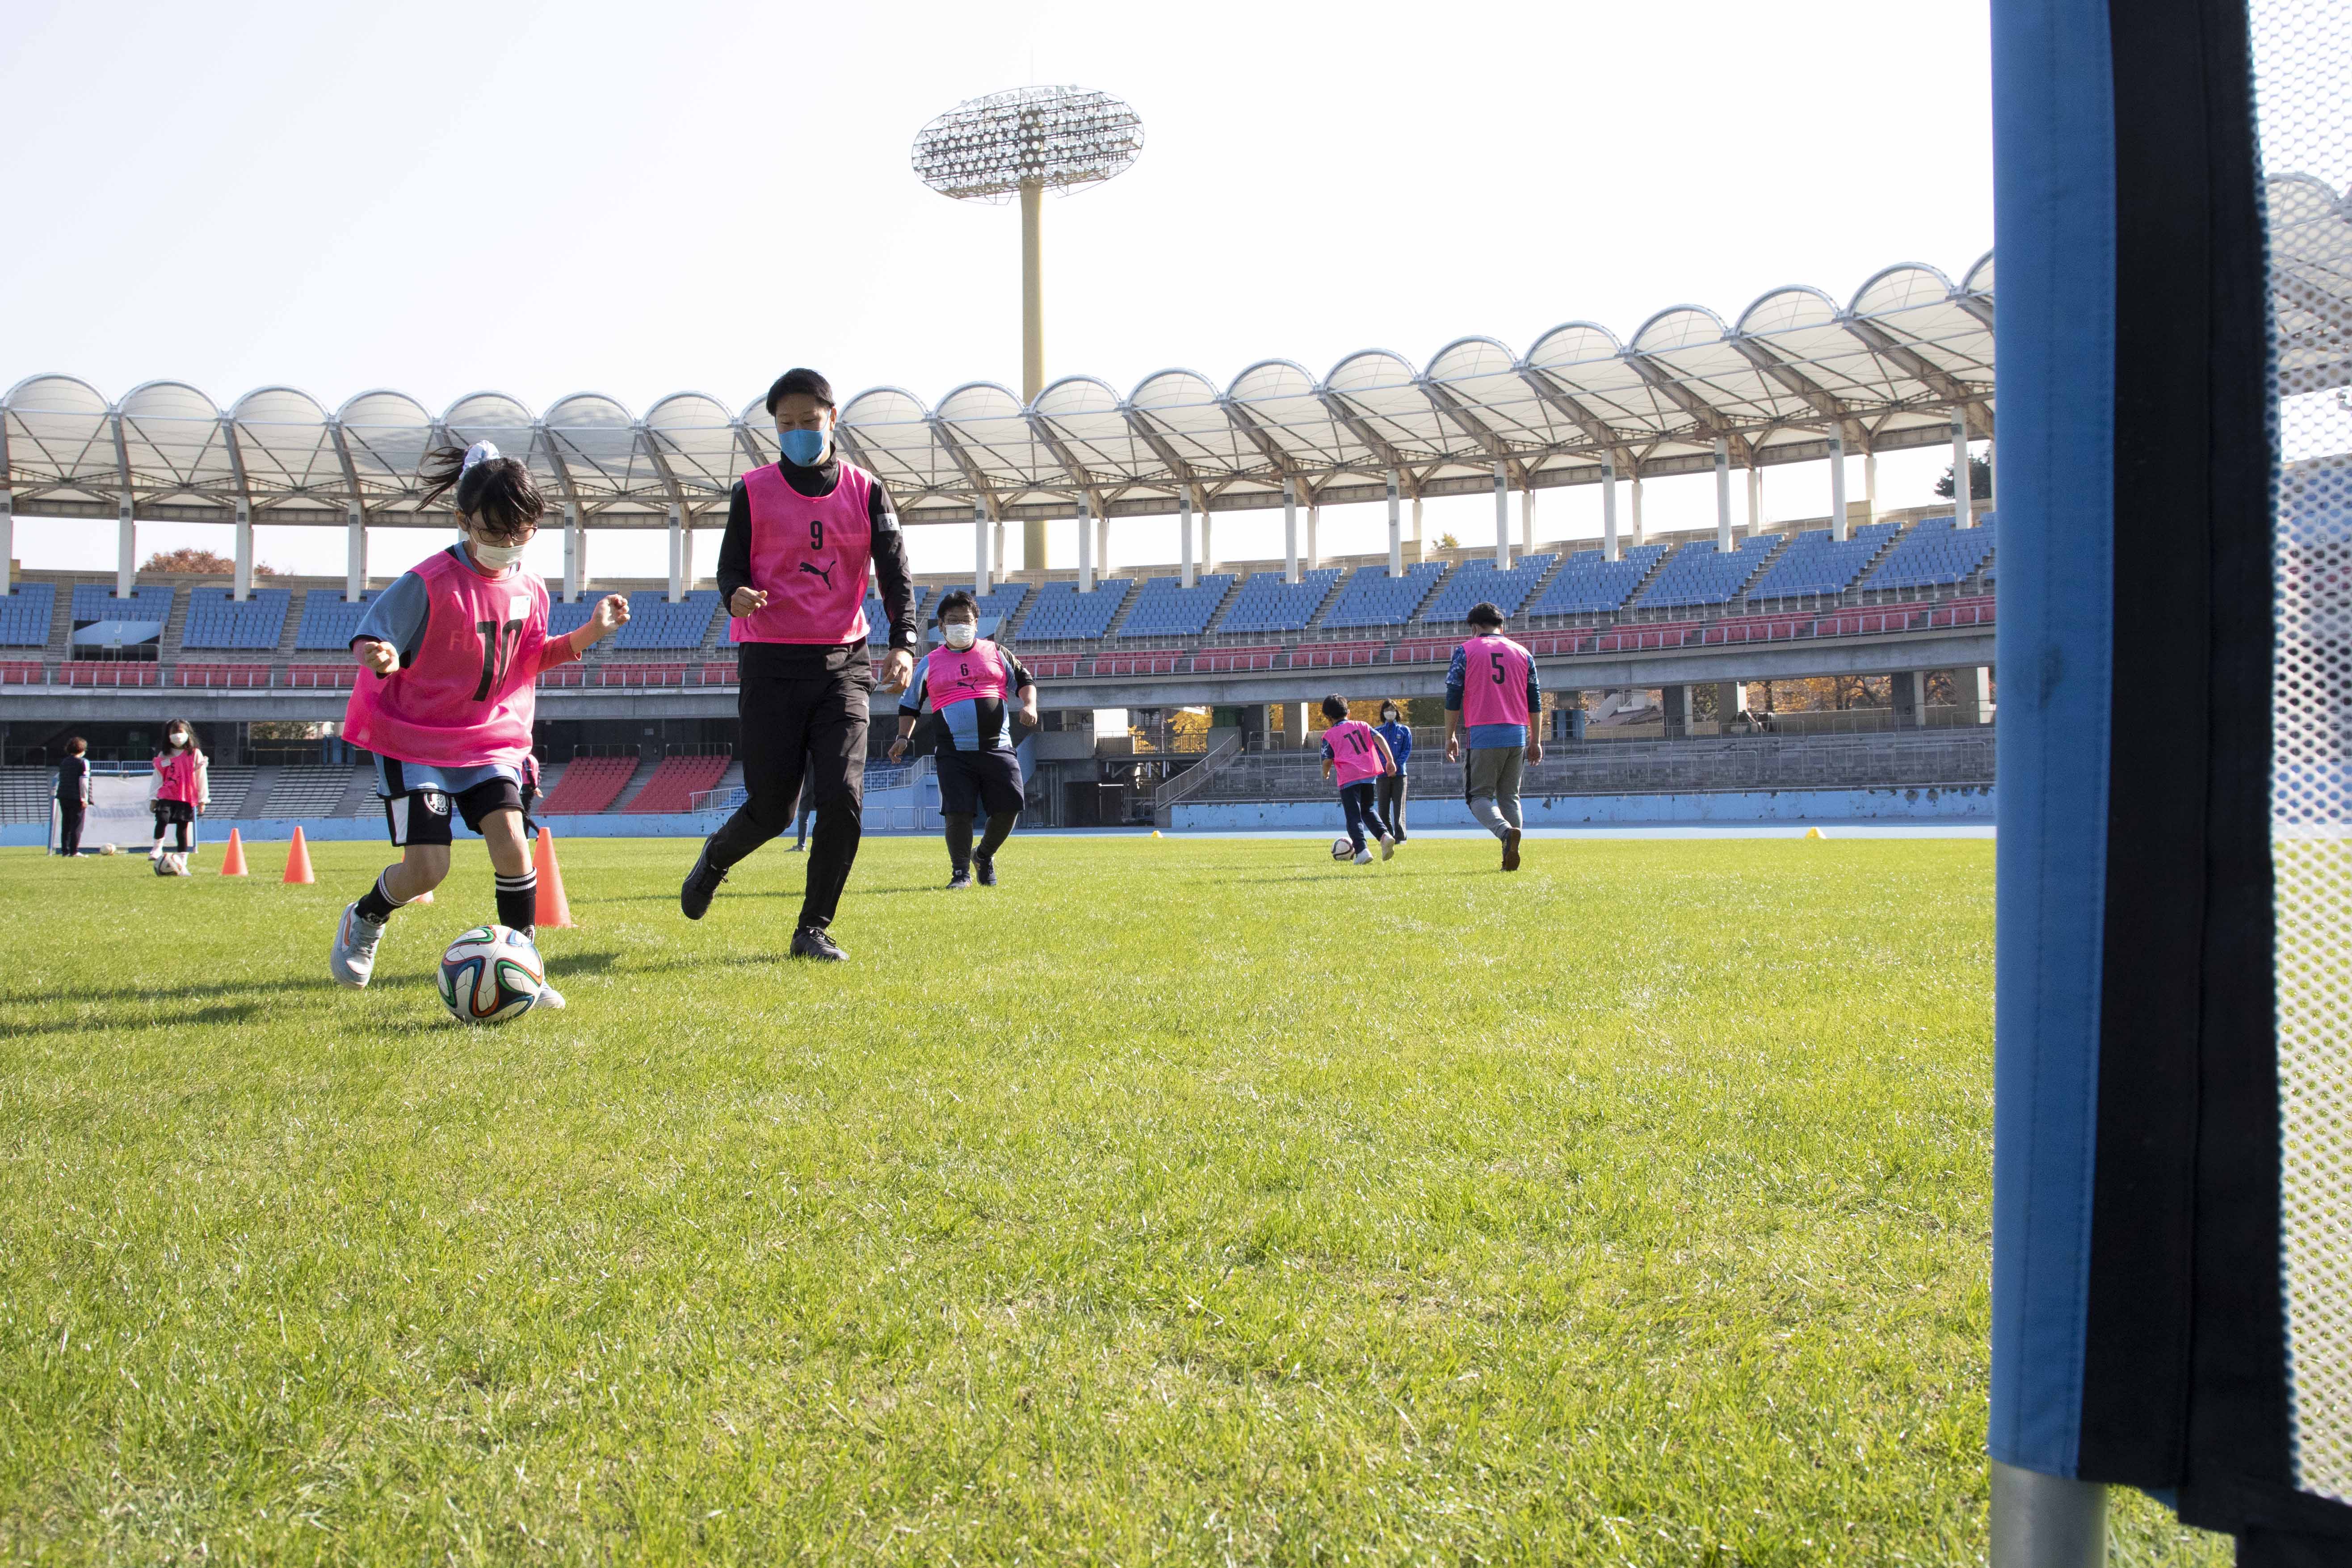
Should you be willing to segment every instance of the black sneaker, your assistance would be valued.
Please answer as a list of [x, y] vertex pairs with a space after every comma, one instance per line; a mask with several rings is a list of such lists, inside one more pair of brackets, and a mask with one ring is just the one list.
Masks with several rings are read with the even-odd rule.
[[992, 858], [985, 857], [976, 857], [973, 864], [976, 879], [981, 886], [989, 887], [998, 886]]
[[710, 865], [709, 841], [706, 840], [695, 864], [681, 885], [680, 907], [687, 919], [698, 921], [704, 917], [720, 883], [726, 879], [727, 872]]
[[846, 959], [848, 955], [833, 942], [826, 931], [821, 928], [804, 927], [796, 931], [790, 948], [791, 957], [838, 963]]
[[1516, 871], [1520, 866], [1521, 829], [1511, 828], [1507, 830], [1502, 841], [1503, 845], [1501, 863], [1501, 869], [1507, 872]]
[[947, 885], [947, 890], [967, 890], [973, 885], [971, 873], [967, 869], [954, 869], [951, 874], [950, 881]]

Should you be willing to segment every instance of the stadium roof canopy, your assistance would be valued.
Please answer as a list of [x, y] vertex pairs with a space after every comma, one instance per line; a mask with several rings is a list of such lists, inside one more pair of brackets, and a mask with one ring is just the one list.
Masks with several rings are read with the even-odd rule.
[[[1288, 480], [1305, 503], [1381, 499], [1391, 472], [1409, 497], [1490, 490], [1498, 462], [1513, 489], [1596, 481], [1606, 457], [1622, 478], [1710, 469], [1719, 438], [1736, 467], [1824, 458], [1833, 421], [1851, 452], [1948, 443], [1956, 410], [1978, 437], [1992, 435], [1994, 264], [1988, 254], [1958, 283], [1927, 265], [1895, 265], [1874, 275], [1843, 305], [1811, 287], [1770, 290], [1728, 321], [1696, 305], [1663, 310], [1625, 340], [1589, 321], [1559, 325], [1522, 353], [1489, 337], [1460, 339], [1421, 366], [1382, 349], [1349, 353], [1322, 377], [1288, 360], [1259, 362], [1222, 389], [1199, 373], [1176, 368], [1148, 375], [1128, 395], [1092, 376], [1065, 377], [1027, 405], [1001, 384], [969, 383], [931, 405], [894, 386], [860, 392], [842, 405], [844, 447], [887, 482], [907, 521], [971, 521], [975, 505], [999, 519], [1071, 515], [1083, 499], [1098, 517], [1174, 512], [1185, 489], [1197, 508], [1218, 510], [1281, 505]], [[301, 390], [264, 386], [222, 408], [193, 385], [149, 382], [114, 402], [76, 377], [44, 374], [16, 384], [0, 402], [0, 453], [14, 510], [26, 515], [148, 519], [232, 522], [240, 503], [262, 524], [367, 524], [446, 526], [446, 511], [419, 511], [417, 467], [430, 447], [488, 438], [528, 461], [584, 527], [662, 527], [721, 508], [739, 472], [777, 458], [774, 432], [758, 401], [738, 407], [699, 392], [665, 396], [640, 416], [602, 394], [572, 394], [539, 414], [505, 394], [473, 393], [436, 414], [398, 391], [363, 392], [331, 412]], [[2347, 205], [2324, 186], [2289, 178], [2301, 245], [2282, 272], [2281, 306], [2314, 363], [2345, 380]]]

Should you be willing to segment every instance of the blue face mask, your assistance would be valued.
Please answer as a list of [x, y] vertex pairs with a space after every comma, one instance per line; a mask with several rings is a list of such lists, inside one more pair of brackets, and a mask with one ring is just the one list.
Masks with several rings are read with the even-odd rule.
[[824, 451], [827, 440], [827, 432], [816, 429], [795, 428], [778, 432], [784, 458], [795, 466], [807, 467], [817, 463]]

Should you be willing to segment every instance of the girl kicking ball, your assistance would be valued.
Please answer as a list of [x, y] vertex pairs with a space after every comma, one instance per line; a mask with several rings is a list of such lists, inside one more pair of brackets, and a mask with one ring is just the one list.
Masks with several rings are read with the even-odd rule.
[[1394, 839], [1383, 825], [1376, 805], [1376, 781], [1397, 772], [1397, 765], [1387, 742], [1376, 729], [1348, 717], [1348, 704], [1336, 693], [1325, 697], [1320, 707], [1329, 724], [1322, 737], [1323, 773], [1328, 782], [1336, 779], [1354, 860], [1359, 865], [1370, 863], [1368, 836], [1378, 840], [1383, 860], [1394, 855]]
[[[438, 887], [449, 870], [452, 810], [484, 838], [494, 870], [498, 924], [533, 934], [537, 884], [523, 837], [521, 786], [531, 742], [537, 675], [573, 659], [629, 620], [626, 600], [617, 594], [600, 600], [585, 626], [562, 638], [547, 637], [549, 597], [543, 583], [519, 563], [546, 507], [525, 466], [480, 441], [468, 449], [443, 448], [427, 460], [425, 504], [451, 493], [463, 540], [404, 574], [372, 604], [350, 646], [363, 672], [348, 703], [345, 733], [350, 742], [374, 753], [392, 843], [404, 853], [340, 919], [329, 962], [332, 979], [350, 989], [365, 987], [391, 912]], [[547, 986], [538, 1005], [561, 1008], [563, 997]]]
[[[208, 760], [198, 746], [192, 727], [183, 719], [166, 723], [163, 750], [152, 760], [157, 781], [152, 803], [154, 838], [150, 857], [156, 876], [186, 876], [195, 818], [209, 803]], [[163, 847], [167, 828], [173, 834], [174, 847], [169, 853]]]

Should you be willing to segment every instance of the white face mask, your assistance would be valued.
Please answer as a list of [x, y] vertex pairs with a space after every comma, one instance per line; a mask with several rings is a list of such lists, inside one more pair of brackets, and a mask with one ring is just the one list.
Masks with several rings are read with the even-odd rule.
[[483, 567], [495, 571], [502, 571], [520, 559], [526, 548], [525, 544], [502, 545], [488, 542], [478, 535], [468, 533], [467, 541], [472, 555]]
[[949, 647], [960, 651], [968, 649], [973, 646], [977, 637], [977, 628], [975, 623], [964, 622], [944, 624], [942, 628], [943, 639]]
[[189, 742], [189, 737], [184, 732], [173, 732], [167, 736], [167, 745], [173, 750], [184, 748]]
[[1386, 723], [1393, 723], [1397, 721], [1398, 715], [1392, 710], [1384, 710], [1381, 715], [1381, 722]]

